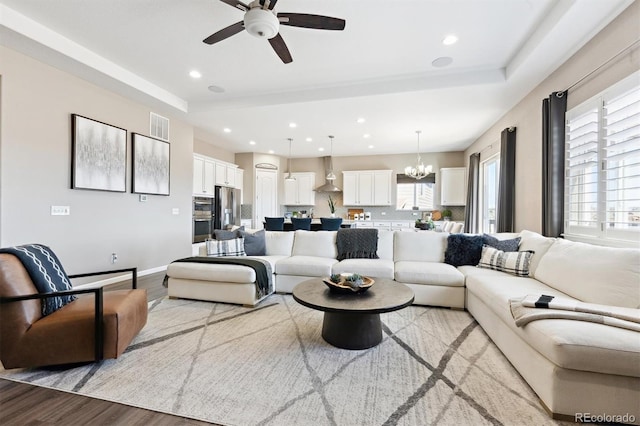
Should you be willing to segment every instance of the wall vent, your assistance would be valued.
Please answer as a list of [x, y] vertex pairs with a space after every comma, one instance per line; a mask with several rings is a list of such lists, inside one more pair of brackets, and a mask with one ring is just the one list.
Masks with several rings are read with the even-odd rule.
[[150, 136], [157, 138], [162, 140], [169, 141], [169, 119], [161, 116], [155, 113], [151, 112], [150, 115]]

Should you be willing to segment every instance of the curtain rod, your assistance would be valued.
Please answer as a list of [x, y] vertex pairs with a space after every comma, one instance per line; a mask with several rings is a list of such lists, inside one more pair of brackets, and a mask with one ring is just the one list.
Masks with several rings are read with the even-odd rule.
[[620, 51], [590, 72], [585, 75], [570, 86], [564, 91], [568, 91], [574, 88], [582, 82], [601, 69], [617, 58], [621, 55], [629, 50], [639, 43], [640, 39], [638, 39]]

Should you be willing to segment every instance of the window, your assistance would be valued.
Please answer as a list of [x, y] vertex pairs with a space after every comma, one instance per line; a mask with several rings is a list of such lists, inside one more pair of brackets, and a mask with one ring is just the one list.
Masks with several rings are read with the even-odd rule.
[[424, 178], [419, 180], [414, 179], [402, 174], [397, 174], [396, 205], [397, 210], [433, 210], [434, 206], [434, 193], [435, 175], [431, 174]]
[[481, 163], [481, 204], [482, 208], [481, 213], [481, 231], [487, 233], [496, 233], [496, 216], [497, 198], [499, 178], [499, 170], [500, 162], [499, 155], [494, 155], [487, 160]]
[[565, 234], [571, 237], [599, 238], [610, 243], [617, 241], [640, 241], [640, 72], [636, 72], [597, 96], [567, 112], [566, 118], [565, 193]]

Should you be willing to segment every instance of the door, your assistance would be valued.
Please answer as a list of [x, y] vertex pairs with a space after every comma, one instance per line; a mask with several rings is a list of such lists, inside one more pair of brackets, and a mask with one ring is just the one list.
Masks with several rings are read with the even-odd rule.
[[277, 170], [256, 169], [256, 187], [255, 198], [254, 221], [254, 228], [261, 229], [263, 226], [264, 217], [274, 217], [279, 216], [277, 198], [277, 180], [278, 174]]

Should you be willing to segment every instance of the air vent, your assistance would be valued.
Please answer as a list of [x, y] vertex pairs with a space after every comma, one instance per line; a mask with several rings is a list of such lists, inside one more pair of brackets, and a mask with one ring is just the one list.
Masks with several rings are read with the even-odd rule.
[[166, 118], [152, 112], [150, 114], [150, 136], [157, 138], [162, 140], [169, 141], [169, 119]]

